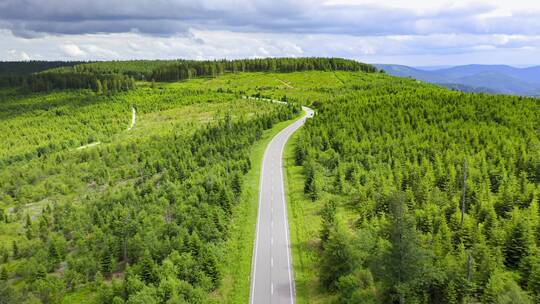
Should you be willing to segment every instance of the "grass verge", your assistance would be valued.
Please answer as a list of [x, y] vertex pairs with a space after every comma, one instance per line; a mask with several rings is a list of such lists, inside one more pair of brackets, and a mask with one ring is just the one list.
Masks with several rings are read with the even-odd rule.
[[258, 143], [255, 144], [251, 152], [250, 158], [252, 166], [250, 170], [244, 177], [243, 188], [239, 203], [235, 207], [233, 219], [232, 218], [229, 240], [226, 247], [226, 254], [223, 263], [223, 279], [221, 285], [218, 289], [211, 297], [211, 302], [216, 303], [236, 304], [249, 302], [251, 266], [257, 216], [259, 192], [259, 183], [262, 161], [266, 148], [273, 137], [282, 130], [300, 117], [300, 115], [293, 119], [275, 124], [271, 129], [265, 131]]
[[321, 289], [319, 279], [319, 250], [320, 241], [319, 237], [321, 221], [319, 213], [322, 206], [320, 202], [313, 202], [305, 197], [303, 190], [304, 186], [304, 180], [303, 167], [295, 165], [294, 150], [295, 142], [303, 130], [301, 129], [292, 136], [287, 143], [284, 151], [285, 175], [285, 187], [287, 203], [289, 229], [292, 252], [292, 259], [296, 291], [296, 304], [311, 303], [327, 303], [331, 302], [331, 297]]

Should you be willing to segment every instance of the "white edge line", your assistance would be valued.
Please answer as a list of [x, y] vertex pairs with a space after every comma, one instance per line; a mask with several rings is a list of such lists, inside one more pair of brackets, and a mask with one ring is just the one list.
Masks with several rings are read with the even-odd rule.
[[[259, 182], [259, 194], [258, 207], [257, 205], [258, 211], [257, 222], [255, 242], [254, 248], [254, 252], [252, 260], [252, 265], [253, 265], [251, 277], [252, 284], [250, 296], [250, 303], [253, 304], [254, 298], [255, 287], [256, 273], [257, 258], [258, 244], [258, 240], [260, 228], [261, 207], [262, 195], [262, 190], [264, 171], [264, 167], [266, 155], [268, 151], [269, 143], [264, 153], [263, 157]], [[270, 143], [274, 140], [272, 139]]]
[[[292, 279], [291, 273], [290, 250], [290, 243], [288, 237], [289, 231], [288, 226], [288, 222], [287, 220], [288, 214], [285, 201], [285, 188], [283, 176], [283, 164], [282, 162], [284, 146], [288, 141], [288, 137], [281, 147], [280, 160], [279, 159], [280, 165], [280, 171], [282, 187], [282, 202], [284, 210], [283, 215], [284, 219], [285, 233], [285, 238], [287, 246], [287, 265], [289, 281], [290, 294], [291, 298], [290, 299], [292, 304], [294, 304], [294, 300], [295, 296]], [[292, 131], [291, 136], [293, 132]]]

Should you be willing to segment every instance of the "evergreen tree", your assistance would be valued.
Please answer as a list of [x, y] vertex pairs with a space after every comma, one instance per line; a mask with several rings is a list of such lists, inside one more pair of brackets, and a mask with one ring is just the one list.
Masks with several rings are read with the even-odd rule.
[[19, 251], [18, 246], [16, 241], [14, 241], [13, 240], [12, 245], [13, 258], [18, 258], [19, 256]]
[[101, 253], [100, 258], [100, 270], [103, 276], [109, 277], [111, 274], [113, 270], [113, 263], [111, 255], [109, 251], [110, 250], [105, 250]]
[[321, 240], [323, 244], [327, 241], [329, 237], [330, 231], [334, 228], [336, 219], [336, 206], [335, 202], [331, 200], [331, 201], [326, 202], [321, 212], [322, 223], [321, 236]]
[[359, 260], [357, 256], [357, 253], [352, 246], [352, 241], [347, 231], [338, 224], [335, 224], [333, 228], [329, 233], [328, 240], [323, 245], [323, 249], [321, 258], [321, 262], [320, 276], [323, 286], [331, 290], [335, 290], [338, 282], [340, 278], [353, 272]]
[[384, 254], [382, 262], [384, 266], [384, 279], [388, 294], [391, 299], [401, 304], [408, 302], [407, 299], [414, 296], [417, 281], [422, 273], [424, 254], [419, 242], [413, 219], [407, 212], [406, 201], [406, 195], [402, 192], [396, 192], [389, 198], [390, 214], [390, 222], [388, 226], [389, 238], [391, 246], [389, 250]]
[[506, 266], [512, 269], [517, 269], [519, 266], [522, 259], [527, 255], [529, 247], [528, 240], [527, 232], [527, 228], [523, 221], [518, 221], [512, 229], [506, 241], [504, 248], [504, 255], [505, 259], [504, 262]]
[[154, 261], [151, 256], [149, 251], [145, 250], [144, 254], [138, 264], [140, 268], [140, 274], [141, 278], [145, 283], [150, 284], [155, 282], [154, 263]]
[[0, 269], [0, 281], [7, 281], [9, 277], [8, 271], [6, 267], [4, 266], [3, 265]]

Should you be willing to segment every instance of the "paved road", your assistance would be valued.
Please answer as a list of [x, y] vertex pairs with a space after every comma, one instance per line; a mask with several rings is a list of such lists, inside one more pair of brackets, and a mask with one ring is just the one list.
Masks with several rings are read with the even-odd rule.
[[302, 126], [307, 118], [313, 116], [313, 110], [303, 107], [306, 115], [283, 130], [272, 139], [265, 152], [262, 165], [261, 172], [257, 230], [252, 267], [250, 304], [281, 303], [294, 303], [295, 297], [287, 219], [287, 215], [284, 191], [283, 168], [283, 152], [284, 146], [291, 135]]

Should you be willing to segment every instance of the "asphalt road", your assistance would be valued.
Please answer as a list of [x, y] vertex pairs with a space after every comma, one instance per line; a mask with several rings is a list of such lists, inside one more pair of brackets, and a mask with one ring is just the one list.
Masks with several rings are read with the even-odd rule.
[[263, 160], [261, 171], [257, 228], [252, 266], [250, 304], [279, 303], [295, 303], [294, 279], [292, 270], [288, 226], [286, 205], [284, 191], [283, 166], [283, 152], [285, 144], [292, 134], [303, 125], [306, 119], [313, 116], [313, 110], [303, 107], [306, 115], [293, 123], [276, 135], [267, 147]]

